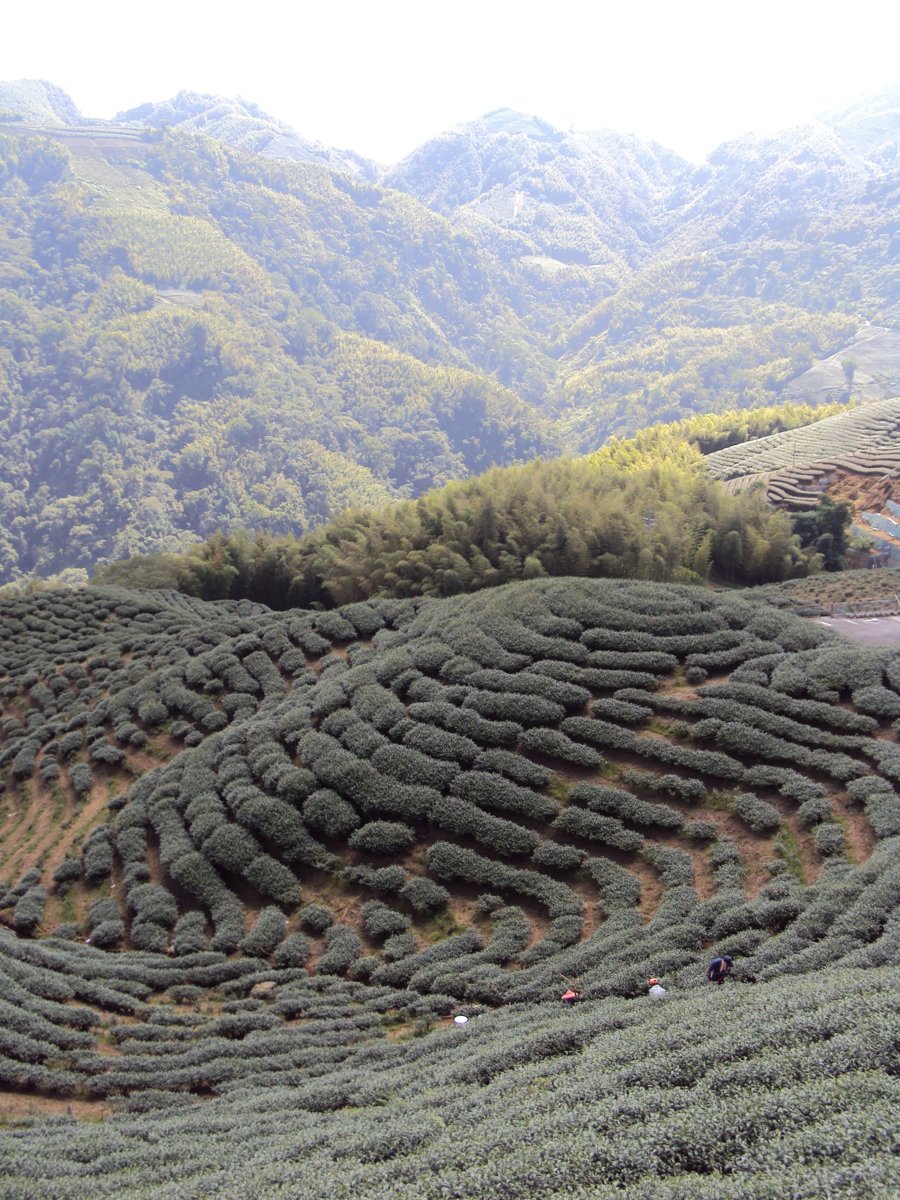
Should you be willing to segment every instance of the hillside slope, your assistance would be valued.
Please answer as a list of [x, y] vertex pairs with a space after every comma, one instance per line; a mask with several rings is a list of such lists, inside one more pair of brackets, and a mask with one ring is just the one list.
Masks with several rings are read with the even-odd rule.
[[[303, 532], [348, 506], [405, 497], [485, 468], [559, 451], [594, 451], [607, 437], [691, 414], [770, 403], [817, 361], [852, 358], [862, 321], [878, 327], [888, 348], [896, 331], [896, 164], [888, 152], [891, 98], [837, 122], [722, 146], [695, 172], [664, 150], [610, 133], [572, 134], [504, 109], [429, 143], [383, 178], [343, 153], [305, 145], [251, 105], [187, 93], [106, 124], [85, 120], [49, 84], [7, 85], [0, 129], [0, 531], [0, 581], [155, 549], [174, 550], [219, 528]], [[276, 158], [275, 136], [287, 138], [302, 161]], [[886, 386], [874, 355], [858, 372]]]
[[[849, 645], [820, 627], [733, 594], [619, 581], [552, 580], [522, 584], [448, 601], [375, 602], [318, 614], [115, 589], [42, 592], [2, 608], [0, 767], [5, 773], [0, 948], [0, 1111], [18, 1128], [0, 1141], [5, 1194], [11, 1197], [204, 1194], [286, 1196], [532, 1196], [536, 1187], [577, 1196], [725, 1196], [781, 1200], [830, 1194], [886, 1200], [891, 1193], [898, 945], [900, 657]], [[736, 978], [721, 989], [705, 984], [705, 962], [723, 951], [737, 956]], [[560, 980], [576, 978], [586, 995], [577, 1009], [559, 1011]], [[644, 996], [647, 976], [661, 976], [671, 996], [661, 1007]]]
[[[361, 203], [348, 194], [346, 178], [310, 166], [268, 168], [259, 160], [225, 158], [216, 143], [205, 142], [213, 161], [192, 158], [196, 145], [146, 143], [122, 132], [84, 129], [52, 139], [8, 133], [0, 139], [6, 198], [0, 232], [5, 253], [0, 308], [0, 482], [0, 581], [34, 570], [42, 574], [147, 550], [174, 549], [224, 526], [303, 531], [350, 505], [383, 503], [496, 464], [543, 454], [554, 445], [545, 420], [510, 391], [474, 367], [462, 345], [467, 338], [502, 345], [493, 316], [478, 305], [484, 285], [483, 257], [437, 218], [411, 209], [412, 201], [373, 191]], [[432, 242], [427, 257], [414, 262], [405, 249], [413, 231]], [[372, 339], [387, 321], [397, 349]], [[390, 299], [377, 297], [385, 271], [395, 280]], [[190, 162], [202, 177], [191, 185], [182, 174]], [[253, 232], [265, 213], [266, 238]], [[405, 230], [403, 241], [383, 229]]]

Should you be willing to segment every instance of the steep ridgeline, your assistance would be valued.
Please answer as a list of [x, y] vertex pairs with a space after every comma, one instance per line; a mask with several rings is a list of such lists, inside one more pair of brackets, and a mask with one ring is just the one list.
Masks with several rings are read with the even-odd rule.
[[[698, 1195], [787, 1199], [818, 1189], [888, 1200], [891, 1163], [883, 1134], [890, 1121], [898, 939], [900, 654], [860, 650], [820, 627], [745, 599], [667, 585], [559, 579], [520, 584], [454, 600], [358, 603], [330, 613], [199, 602], [180, 595], [104, 589], [22, 596], [0, 611], [0, 766], [5, 776], [0, 872], [0, 1114], [29, 1108], [29, 1123], [0, 1148], [7, 1194], [30, 1198], [38, 1161], [42, 1192], [72, 1196], [189, 1194], [283, 1194], [389, 1197], [533, 1195], [536, 1181], [562, 1191], [639, 1200], [660, 1175]], [[736, 982], [709, 989], [704, 966], [715, 951], [737, 957]], [[559, 1012], [560, 978], [577, 979], [587, 998], [577, 1010]], [[647, 976], [662, 976], [672, 998], [660, 1009], [644, 996]], [[39, 1120], [64, 1108], [92, 1122]]]
[[[567, 445], [590, 452], [610, 433], [626, 433], [657, 420], [673, 420], [695, 412], [764, 403], [825, 350], [849, 341], [860, 314], [879, 312], [895, 328], [898, 181], [896, 155], [897, 93], [887, 93], [817, 125], [766, 138], [746, 137], [722, 146], [698, 169], [658, 148], [609, 132], [563, 134], [537, 119], [502, 110], [426, 143], [386, 177], [438, 210], [479, 226], [487, 219], [504, 238], [508, 257], [519, 254], [562, 289], [589, 277], [608, 293], [568, 329], [559, 329], [556, 351], [565, 406], [560, 411]], [[892, 372], [896, 352], [887, 348]]]
[[176, 129], [213, 138], [234, 148], [277, 159], [316, 163], [356, 173], [373, 181], [377, 175], [376, 165], [351, 151], [340, 151], [305, 139], [284, 123], [264, 112], [256, 104], [240, 99], [230, 100], [212, 95], [182, 91], [170, 100], [159, 103], [146, 103], [117, 114], [111, 124], [156, 129]]
[[[0, 319], [0, 582], [32, 569], [42, 574], [153, 549], [172, 549], [219, 528], [239, 526], [298, 532], [351, 505], [383, 503], [501, 463], [529, 459], [554, 447], [545, 419], [489, 374], [517, 322], [498, 297], [499, 268], [473, 243], [412, 201], [319, 166], [275, 163], [182, 137], [146, 142], [129, 132], [82, 128], [51, 138], [9, 131], [0, 137], [2, 281]], [[513, 357], [536, 358], [526, 335], [513, 333]]]
[[[89, 122], [51, 85], [25, 82], [0, 89], [0, 582], [31, 571], [43, 574], [154, 549], [172, 550], [221, 528], [303, 532], [348, 506], [411, 496], [486, 468], [564, 450], [594, 451], [609, 435], [694, 413], [771, 402], [816, 362], [851, 347], [861, 321], [872, 322], [889, 354], [896, 319], [890, 269], [896, 254], [897, 185], [890, 145], [891, 97], [812, 129], [724, 145], [696, 170], [661, 148], [611, 133], [567, 133], [505, 109], [430, 142], [386, 174], [349, 154], [312, 145], [251, 105], [191, 94], [126, 112], [115, 122]], [[881, 379], [878, 348], [870, 342], [859, 378]]]

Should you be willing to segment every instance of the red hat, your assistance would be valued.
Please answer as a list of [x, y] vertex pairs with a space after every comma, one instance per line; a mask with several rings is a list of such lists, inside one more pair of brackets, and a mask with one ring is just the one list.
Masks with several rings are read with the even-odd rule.
[[651, 986], [655, 985], [659, 983], [659, 979], [655, 977], [651, 977], [653, 978], [648, 979], [648, 985]]

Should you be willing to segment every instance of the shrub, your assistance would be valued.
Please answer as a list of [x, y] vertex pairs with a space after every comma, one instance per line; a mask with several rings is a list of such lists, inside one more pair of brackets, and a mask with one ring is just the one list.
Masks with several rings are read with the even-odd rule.
[[547, 787], [554, 774], [551, 768], [533, 762], [517, 753], [501, 749], [491, 749], [480, 752], [472, 765], [479, 771], [495, 772], [506, 776], [515, 783], [526, 787], [537, 788]]
[[733, 797], [732, 812], [752, 830], [759, 833], [767, 832], [780, 828], [781, 824], [781, 814], [773, 805], [759, 798], [754, 793], [739, 793]]
[[409, 931], [395, 934], [387, 938], [382, 948], [382, 953], [386, 962], [397, 961], [415, 953], [418, 947], [415, 937]]
[[426, 724], [416, 723], [402, 733], [402, 742], [407, 746], [433, 758], [441, 758], [470, 767], [481, 751], [477, 743], [468, 737]]
[[370, 939], [377, 940], [396, 934], [404, 933], [410, 927], [410, 919], [407, 915], [389, 907], [380, 901], [369, 901], [362, 906], [361, 913], [366, 934]]
[[718, 835], [718, 827], [713, 821], [700, 819], [686, 822], [681, 830], [684, 837], [697, 840], [712, 841], [716, 839]]
[[302, 967], [307, 961], [311, 953], [311, 944], [307, 936], [299, 932], [295, 932], [288, 935], [274, 950], [274, 958], [277, 965], [283, 968], [291, 968]]
[[327, 870], [333, 859], [324, 846], [309, 834], [295, 809], [290, 805], [262, 793], [258, 793], [240, 805], [240, 819], [243, 825], [255, 830], [277, 847], [281, 858], [288, 862], [300, 861]]
[[277, 907], [269, 906], [261, 910], [251, 930], [242, 940], [240, 948], [245, 955], [256, 957], [264, 957], [270, 954], [282, 940], [285, 934], [286, 922], [283, 912]]
[[259, 844], [253, 836], [240, 825], [230, 822], [226, 822], [219, 825], [206, 840], [202, 847], [203, 854], [214, 864], [226, 870], [243, 874], [260, 851]]
[[128, 826], [121, 829], [117, 828], [115, 835], [115, 847], [120, 858], [126, 863], [142, 861], [145, 857], [147, 849], [147, 839], [145, 829], [137, 826]]
[[410, 845], [415, 838], [415, 831], [405, 824], [386, 821], [373, 821], [358, 828], [349, 836], [348, 843], [352, 849], [376, 854], [389, 855], [396, 854]]
[[416, 912], [431, 912], [443, 907], [451, 897], [445, 888], [422, 876], [414, 876], [404, 883], [399, 890], [399, 896], [409, 904]]
[[602, 907], [609, 913], [622, 908], [632, 908], [639, 904], [641, 896], [641, 885], [639, 879], [630, 872], [616, 863], [606, 858], [590, 858], [583, 864], [599, 890]]
[[649, 803], [620, 788], [581, 783], [572, 788], [569, 799], [578, 804], [584, 804], [593, 812], [607, 814], [635, 824], [678, 829], [685, 823], [682, 814], [666, 805]]
[[521, 724], [507, 720], [499, 721], [489, 720], [478, 714], [475, 710], [465, 711], [449, 703], [436, 702], [412, 703], [408, 710], [409, 716], [416, 721], [434, 725], [453, 733], [460, 734], [488, 746], [515, 745], [523, 732]]
[[125, 752], [120, 748], [113, 745], [107, 741], [103, 740], [95, 743], [91, 746], [89, 753], [91, 760], [107, 765], [113, 766], [121, 764], [125, 758]]
[[67, 885], [77, 880], [81, 877], [81, 866], [78, 860], [68, 855], [66, 855], [54, 872], [53, 877], [53, 882], [59, 890], [64, 890]]
[[302, 812], [304, 822], [311, 828], [329, 837], [345, 837], [360, 825], [360, 817], [351, 804], [332, 789], [319, 789], [311, 794], [304, 802]]
[[397, 892], [405, 885], [406, 875], [402, 867], [395, 865], [379, 868], [373, 868], [363, 864], [346, 866], [341, 875], [347, 882], [356, 883], [376, 891], [381, 891], [390, 893]]
[[560, 727], [562, 731], [571, 737], [594, 746], [606, 747], [621, 751], [632, 751], [635, 747], [636, 736], [634, 731], [596, 718], [569, 717], [562, 721]]
[[593, 748], [574, 741], [561, 731], [543, 728], [533, 728], [525, 731], [521, 740], [521, 746], [525, 751], [563, 760], [588, 768], [597, 767], [603, 762], [602, 756]]
[[206, 919], [203, 913], [193, 910], [181, 916], [176, 923], [174, 929], [173, 948], [175, 955], [179, 956], [202, 952], [206, 947], [207, 940], [206, 929]]
[[479, 807], [465, 800], [455, 797], [441, 797], [432, 807], [431, 820], [443, 828], [462, 836], [468, 835], [504, 856], [530, 853], [538, 843], [538, 834], [515, 823], [486, 813]]
[[93, 780], [89, 766], [85, 763], [77, 762], [70, 767], [69, 772], [70, 781], [78, 799], [81, 800], [89, 793], [93, 784]]
[[84, 847], [82, 857], [84, 878], [90, 882], [95, 882], [108, 877], [112, 871], [113, 861], [113, 855], [110, 831], [105, 827], [101, 827], [93, 832]]
[[693, 886], [693, 865], [691, 857], [687, 852], [676, 847], [670, 847], [662, 844], [644, 842], [641, 852], [641, 857], [655, 867], [661, 874], [664, 885], [668, 888], [689, 887]]
[[372, 757], [373, 765], [378, 771], [398, 779], [404, 783], [427, 786], [442, 790], [446, 789], [461, 769], [456, 762], [433, 758], [422, 752], [408, 746], [388, 745], [376, 750]]
[[564, 707], [540, 696], [535, 696], [517, 692], [497, 692], [485, 690], [474, 690], [469, 692], [463, 706], [473, 709], [485, 718], [502, 721], [514, 722], [524, 727], [536, 725], [553, 724], [563, 719], [566, 714]]
[[547, 908], [551, 917], [582, 913], [583, 905], [579, 897], [564, 884], [535, 871], [513, 868], [464, 848], [447, 842], [436, 842], [428, 850], [426, 860], [429, 870], [442, 879], [454, 879], [516, 891], [532, 897]]
[[168, 945], [168, 933], [166, 929], [152, 921], [146, 920], [135, 920], [131, 927], [131, 941], [135, 950], [156, 953], [165, 953]]
[[799, 820], [805, 827], [810, 828], [824, 821], [828, 821], [834, 816], [831, 804], [825, 797], [817, 797], [806, 801], [800, 805], [797, 814]]
[[362, 720], [370, 724], [377, 730], [384, 731], [406, 716], [405, 706], [392, 691], [374, 683], [356, 689], [352, 694], [351, 701], [353, 709]]
[[866, 799], [865, 806], [866, 815], [876, 836], [880, 838], [885, 838], [900, 834], [900, 798], [895, 794], [887, 794], [879, 792], [874, 792]]
[[721, 838], [717, 843], [710, 848], [709, 855], [710, 863], [714, 866], [718, 866], [729, 863], [740, 863], [740, 854], [736, 845], [729, 838]]
[[178, 906], [174, 896], [162, 885], [155, 883], [147, 883], [132, 888], [128, 893], [128, 907], [135, 915], [137, 919], [155, 922], [157, 925], [168, 927], [174, 924], [178, 915]]
[[493, 670], [475, 670], [466, 681], [471, 687], [502, 693], [519, 693], [535, 696], [567, 708], [579, 709], [591, 700], [591, 694], [586, 688], [558, 679], [547, 673], [537, 673], [530, 667], [525, 672], [514, 674]]
[[361, 944], [359, 937], [353, 929], [342, 923], [335, 923], [328, 928], [325, 934], [326, 950], [317, 963], [318, 974], [342, 975], [360, 954]]
[[553, 822], [553, 828], [571, 835], [599, 842], [623, 851], [637, 851], [642, 845], [644, 840], [641, 835], [624, 827], [620, 820], [571, 806], [562, 810]]
[[42, 919], [47, 898], [46, 889], [38, 883], [28, 889], [18, 900], [13, 911], [12, 921], [13, 927], [16, 933], [23, 936], [32, 936], [37, 929]]
[[577, 869], [580, 865], [585, 856], [584, 852], [571, 846], [561, 844], [548, 839], [541, 842], [535, 849], [532, 855], [532, 860], [540, 867], [567, 873]]
[[[600, 698], [594, 701], [591, 706], [591, 711], [594, 716], [616, 723], [633, 724], [638, 724], [654, 715], [654, 709], [646, 704], [635, 703], [630, 699], [614, 698]], [[642, 694], [638, 692], [630, 692], [629, 697]]]
[[825, 822], [817, 826], [814, 831], [813, 836], [815, 847], [818, 853], [824, 857], [844, 854], [845, 848], [845, 842], [843, 830], [840, 825], [834, 822]]
[[116, 919], [103, 920], [93, 927], [90, 934], [90, 941], [92, 945], [104, 949], [113, 949], [120, 944], [125, 934], [125, 925], [117, 915]]
[[333, 916], [330, 910], [322, 904], [312, 903], [303, 906], [299, 911], [298, 918], [301, 924], [313, 934], [322, 934], [333, 922]]
[[557, 805], [547, 797], [491, 773], [482, 771], [461, 772], [454, 780], [450, 790], [479, 807], [515, 812], [529, 819], [545, 820], [556, 813]]
[[289, 906], [297, 903], [299, 899], [299, 888], [296, 877], [290, 869], [268, 854], [260, 853], [247, 866], [244, 871], [245, 877], [259, 892], [272, 898], [281, 904]]

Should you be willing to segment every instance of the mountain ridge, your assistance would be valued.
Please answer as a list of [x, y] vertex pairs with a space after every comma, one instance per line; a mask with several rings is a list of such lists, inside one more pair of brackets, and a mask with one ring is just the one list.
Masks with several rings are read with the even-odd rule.
[[[328, 161], [287, 161], [236, 148], [201, 133], [114, 123], [36, 126], [1, 122], [3, 389], [0, 415], [7, 452], [0, 466], [3, 578], [89, 565], [92, 545], [103, 559], [210, 534], [213, 526], [304, 530], [331, 517], [340, 504], [403, 498], [489, 467], [545, 454], [591, 452], [611, 436], [702, 412], [770, 405], [815, 362], [842, 353], [865, 320], [890, 332], [896, 320], [893, 223], [897, 188], [888, 166], [850, 167], [826, 136], [792, 135], [746, 154], [732, 145], [700, 170], [615, 134], [573, 135], [503, 109], [455, 134], [449, 160], [408, 159], [410, 195]], [[238, 142], [267, 118], [251, 105], [208, 109], [205, 98], [184, 94], [172, 111], [186, 122], [234, 120]], [[465, 203], [434, 212], [435, 189], [454, 184], [459, 145], [474, 171]], [[888, 391], [894, 374], [878, 355], [859, 370]], [[353, 388], [375, 381], [354, 413]], [[53, 470], [62, 443], [70, 469]], [[277, 426], [291, 429], [291, 447], [279, 442]]]

